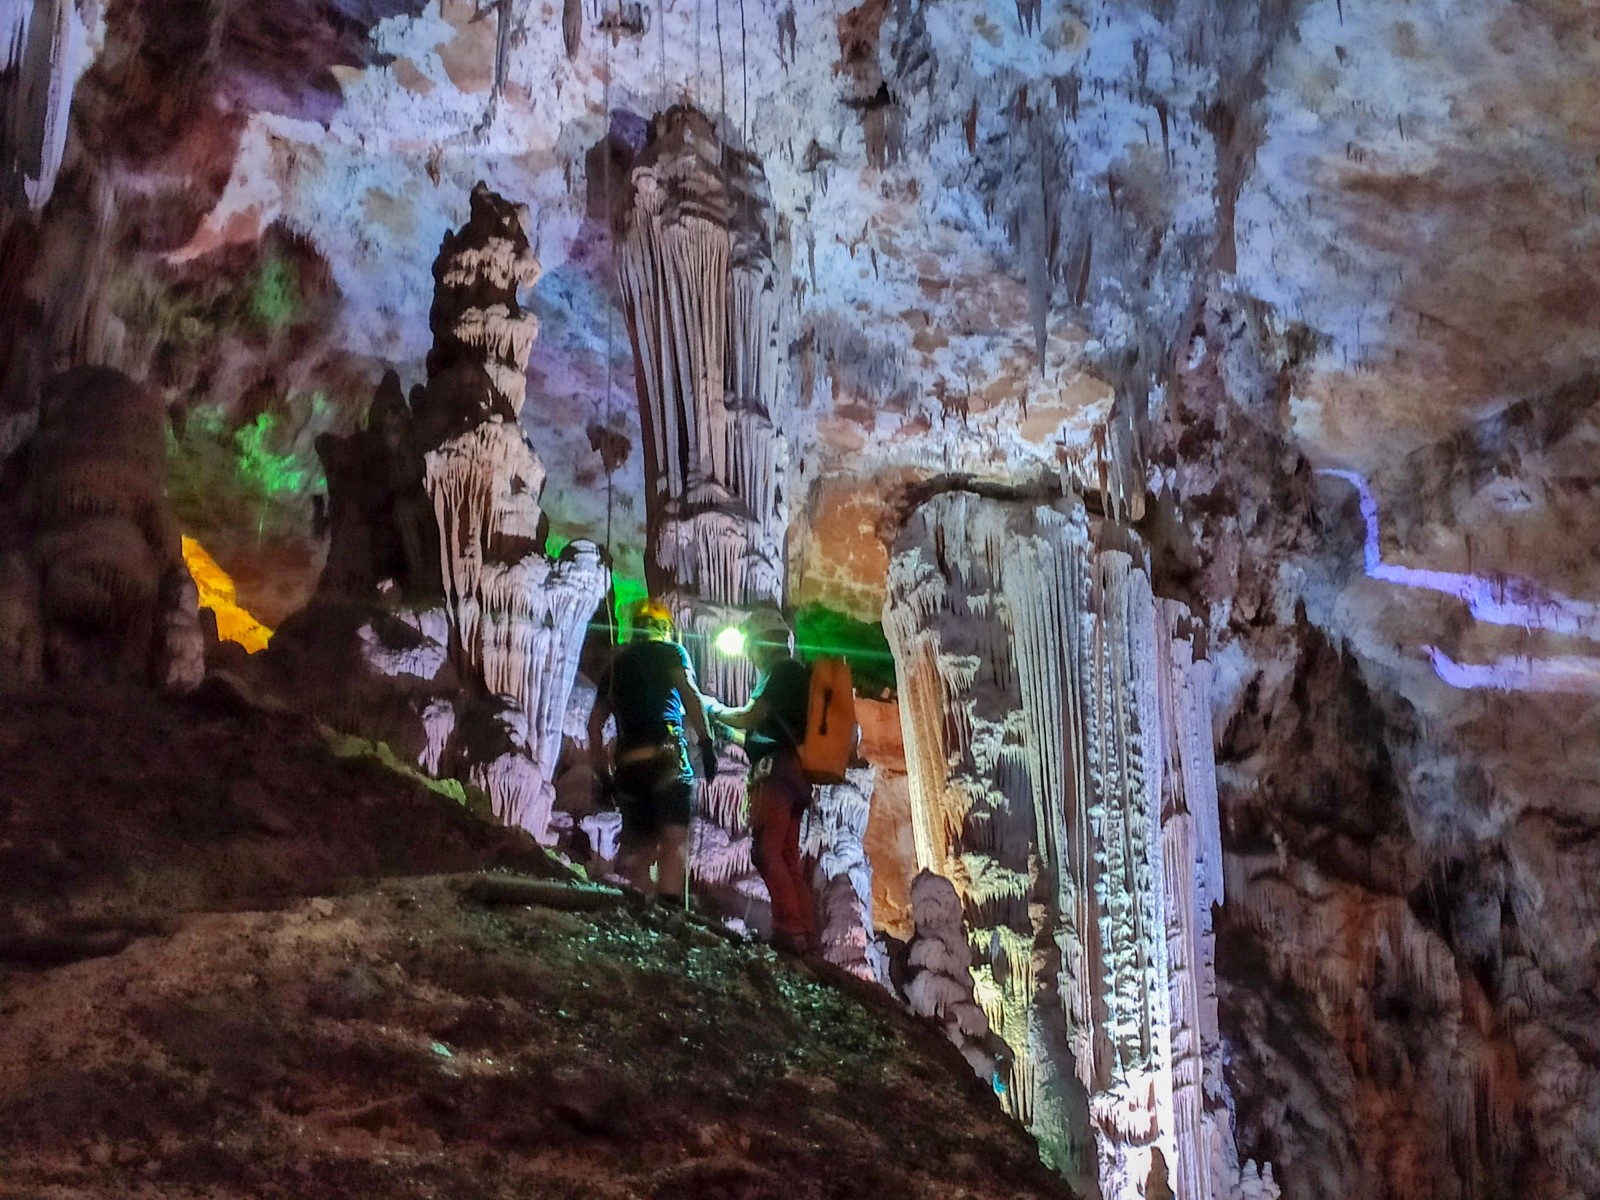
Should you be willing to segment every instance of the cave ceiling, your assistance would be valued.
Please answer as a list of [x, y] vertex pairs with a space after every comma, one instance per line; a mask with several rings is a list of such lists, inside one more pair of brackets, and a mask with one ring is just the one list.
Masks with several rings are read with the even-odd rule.
[[[1438, 4], [1326, 0], [1227, 5], [1175, 0], [992, 4], [982, 0], [616, 4], [412, 0], [226, 3], [198, 15], [173, 0], [87, 3], [67, 181], [52, 205], [87, 204], [69, 169], [93, 158], [120, 198], [109, 259], [107, 357], [152, 380], [193, 420], [257, 430], [258, 476], [278, 465], [298, 495], [315, 489], [314, 434], [355, 422], [385, 367], [415, 383], [427, 348], [432, 259], [478, 180], [527, 205], [543, 276], [531, 295], [540, 322], [523, 424], [550, 472], [543, 503], [557, 534], [609, 543], [623, 572], [639, 574], [643, 481], [631, 351], [615, 285], [608, 213], [652, 114], [688, 102], [718, 118], [725, 141], [756, 153], [766, 168], [789, 264], [795, 530], [790, 551], [792, 596], [874, 619], [881, 605], [894, 498], [922, 480], [956, 474], [1022, 487], [1066, 476], [1093, 490], [1117, 398], [1158, 396], [1186, 356], [1204, 296], [1220, 290], [1295, 359], [1270, 417], [1320, 477], [1313, 495], [1341, 532], [1303, 573], [1307, 605], [1423, 707], [1466, 722], [1485, 684], [1571, 701], [1596, 689], [1596, 367], [1600, 352], [1600, 12], [1580, 0]], [[268, 619], [282, 618], [315, 580], [316, 543], [232, 500], [201, 464], [190, 484], [190, 517]], [[1535, 600], [1519, 608], [1462, 599], [1474, 580], [1505, 576]], [[218, 300], [218, 280], [249, 283], [244, 301]]]

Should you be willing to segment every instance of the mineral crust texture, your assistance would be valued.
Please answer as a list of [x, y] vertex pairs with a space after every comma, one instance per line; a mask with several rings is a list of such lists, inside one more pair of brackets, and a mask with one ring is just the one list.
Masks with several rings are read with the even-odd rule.
[[952, 491], [935, 495], [913, 513], [896, 542], [884, 623], [895, 648], [919, 863], [955, 887], [973, 949], [977, 1000], [1010, 1053], [1001, 1083], [1011, 1110], [1034, 1130], [1047, 1156], [1071, 1177], [1096, 1179], [1103, 1196], [1123, 1200], [1172, 1193], [1185, 1199], [1277, 1194], [1269, 1170], [1238, 1162], [1221, 1070], [1211, 911], [1223, 894], [1206, 664], [1198, 659], [1186, 609], [1153, 596], [1143, 549], [1128, 529], [1090, 515], [1075, 496], [1047, 504]]

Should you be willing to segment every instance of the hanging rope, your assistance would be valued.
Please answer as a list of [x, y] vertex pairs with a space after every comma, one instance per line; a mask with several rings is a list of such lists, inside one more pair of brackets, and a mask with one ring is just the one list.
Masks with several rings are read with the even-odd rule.
[[667, 89], [666, 46], [665, 30], [666, 22], [665, 17], [666, 11], [664, 2], [658, 10], [658, 31], [660, 90], [663, 105], [669, 104]]
[[[604, 81], [603, 102], [604, 126], [602, 164], [602, 187], [606, 220], [613, 258], [613, 271], [617, 252], [613, 222], [615, 211], [611, 133], [611, 39], [604, 39]], [[620, 641], [615, 601], [616, 587], [616, 559], [613, 548], [615, 468], [602, 448], [603, 464], [606, 468], [607, 482], [605, 531], [606, 560], [611, 572], [611, 602], [606, 605], [606, 621], [609, 640], [613, 653]], [[614, 305], [610, 296], [606, 295], [605, 389], [603, 434], [609, 436], [612, 431], [613, 409]], [[600, 447], [608, 445], [604, 435], [600, 440]]]
[[721, 7], [721, 0], [715, 0], [715, 19], [720, 87], [720, 116], [722, 127], [726, 128], [727, 111], [726, 90], [726, 72], [723, 48], [721, 23], [720, 19]]
[[741, 125], [742, 135], [748, 151], [749, 134], [748, 113], [748, 67], [746, 25], [745, 0], [739, 0], [741, 48], [742, 96], [742, 118]]

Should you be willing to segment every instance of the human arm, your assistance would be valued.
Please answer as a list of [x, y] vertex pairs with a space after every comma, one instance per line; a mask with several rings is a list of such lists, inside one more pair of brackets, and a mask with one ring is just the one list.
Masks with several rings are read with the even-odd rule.
[[682, 661], [674, 684], [682, 701], [686, 725], [696, 734], [702, 758], [701, 763], [704, 776], [709, 779], [715, 776], [717, 767], [717, 756], [707, 717], [708, 711], [715, 702], [700, 693], [694, 674], [692, 664], [687, 655], [680, 647]]
[[709, 717], [716, 722], [734, 729], [748, 731], [759, 726], [763, 720], [765, 706], [759, 691], [748, 703], [739, 707], [731, 707], [713, 703], [713, 707], [709, 709]]
[[603, 684], [596, 688], [595, 699], [589, 716], [588, 727], [588, 742], [591, 759], [597, 771], [603, 771], [605, 763], [604, 746], [604, 729], [606, 721], [611, 713], [611, 706], [609, 702], [609, 689]]

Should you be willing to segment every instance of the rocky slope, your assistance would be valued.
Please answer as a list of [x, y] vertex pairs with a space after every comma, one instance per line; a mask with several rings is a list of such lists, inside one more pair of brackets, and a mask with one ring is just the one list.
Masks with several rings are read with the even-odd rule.
[[[0, 936], [0, 1196], [602, 1197], [1069, 1196], [943, 1036], [843, 974], [827, 977], [694, 923], [600, 897], [604, 911], [568, 911], [594, 895], [551, 881], [563, 907], [484, 904], [461, 877], [414, 874], [505, 863], [546, 876], [562, 873], [525, 835], [484, 824], [453, 801], [366, 759], [340, 762], [298, 718], [120, 697], [91, 701], [44, 695], [4, 717], [4, 934]], [[64, 753], [70, 734], [88, 753]]]

